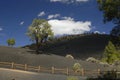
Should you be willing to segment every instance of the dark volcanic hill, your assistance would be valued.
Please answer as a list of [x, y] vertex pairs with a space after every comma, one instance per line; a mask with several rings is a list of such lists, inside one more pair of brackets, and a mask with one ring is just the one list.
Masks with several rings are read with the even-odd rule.
[[[108, 35], [104, 35], [94, 34], [92, 35], [84, 35], [86, 36], [81, 35], [67, 36], [67, 38], [65, 37], [60, 38], [62, 39], [58, 39], [54, 41], [43, 44], [40, 48], [40, 50], [42, 50], [44, 52], [55, 54], [65, 56], [67, 54], [72, 54], [75, 58], [80, 59], [85, 59], [89, 57], [101, 58], [100, 57], [102, 56], [104, 49], [108, 42], [110, 38], [110, 36]], [[32, 44], [31, 46], [26, 46], [29, 47], [32, 49], [36, 48], [34, 46], [36, 45]]]

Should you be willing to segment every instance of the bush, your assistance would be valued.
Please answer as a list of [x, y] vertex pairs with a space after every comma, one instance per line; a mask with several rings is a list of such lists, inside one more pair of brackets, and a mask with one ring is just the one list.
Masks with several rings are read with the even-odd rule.
[[76, 77], [68, 77], [67, 80], [78, 80], [78, 78]]
[[75, 58], [71, 55], [69, 54], [68, 53], [65, 57], [69, 59], [73, 59]]
[[112, 64], [115, 66], [120, 66], [120, 61], [116, 61]]
[[120, 70], [120, 61], [115, 61], [113, 65], [118, 69], [116, 70]]
[[110, 65], [106, 62], [100, 62], [99, 64], [103, 65], [105, 67], [109, 67]]
[[117, 78], [117, 74], [116, 71], [112, 70], [113, 71], [108, 71], [105, 73], [101, 73], [101, 75], [96, 78], [89, 78], [86, 80], [120, 80]]
[[99, 60], [98, 60], [93, 57], [88, 57], [90, 58], [86, 59], [86, 61], [94, 63], [99, 63]]
[[79, 63], [75, 63], [73, 66], [73, 70], [76, 72], [81, 71], [81, 65]]

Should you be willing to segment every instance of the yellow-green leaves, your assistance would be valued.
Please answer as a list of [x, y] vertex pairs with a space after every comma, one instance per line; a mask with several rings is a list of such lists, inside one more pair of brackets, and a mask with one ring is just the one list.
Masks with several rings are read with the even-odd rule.
[[16, 41], [15, 43], [15, 39], [11, 38], [12, 39], [8, 39], [7, 42], [8, 46], [11, 46], [15, 45]]

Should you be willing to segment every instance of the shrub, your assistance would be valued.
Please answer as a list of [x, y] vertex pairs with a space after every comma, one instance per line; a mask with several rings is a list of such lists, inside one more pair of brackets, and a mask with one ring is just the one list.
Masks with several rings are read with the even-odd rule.
[[100, 62], [99, 64], [103, 65], [105, 67], [109, 67], [110, 65], [106, 62]]
[[67, 80], [78, 80], [78, 78], [76, 77], [68, 77]]
[[96, 78], [89, 78], [86, 80], [120, 80], [117, 78], [117, 74], [116, 71], [112, 70], [113, 71], [107, 71], [106, 73], [102, 72], [104, 73], [101, 72], [101, 75]]
[[114, 64], [114, 66], [120, 66], [120, 61], [116, 61], [112, 64]]
[[73, 59], [75, 58], [71, 55], [69, 54], [68, 53], [65, 57], [69, 59]]
[[98, 60], [93, 57], [88, 57], [90, 58], [86, 59], [86, 61], [94, 63], [99, 63], [99, 60]]
[[81, 69], [81, 65], [79, 63], [75, 63], [73, 66], [73, 70], [76, 72], [80, 71]]

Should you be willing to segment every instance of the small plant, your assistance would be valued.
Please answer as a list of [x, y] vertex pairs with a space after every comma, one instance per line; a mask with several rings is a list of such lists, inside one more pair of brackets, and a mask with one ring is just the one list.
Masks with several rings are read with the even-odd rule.
[[68, 53], [65, 57], [69, 59], [73, 59], [75, 58], [71, 55], [69, 54]]
[[77, 72], [81, 70], [81, 65], [79, 63], [75, 63], [73, 66], [73, 67], [74, 72]]
[[99, 62], [99, 64], [103, 65], [105, 67], [109, 67], [110, 65], [106, 62]]
[[86, 59], [86, 61], [94, 63], [99, 63], [99, 60], [98, 60], [93, 57], [88, 57], [90, 58]]
[[68, 77], [67, 80], [78, 80], [78, 78], [76, 77]]

